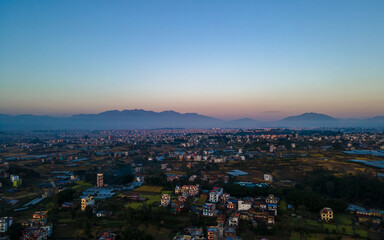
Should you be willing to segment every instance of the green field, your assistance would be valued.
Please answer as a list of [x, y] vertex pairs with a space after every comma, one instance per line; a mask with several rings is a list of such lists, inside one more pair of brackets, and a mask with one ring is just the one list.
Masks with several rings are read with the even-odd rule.
[[147, 201], [145, 203], [148, 205], [150, 205], [156, 202], [160, 203], [161, 199], [161, 195], [141, 195], [141, 197], [146, 198], [147, 198]]
[[89, 183], [82, 181], [77, 181], [75, 186], [72, 187], [73, 189], [82, 191], [87, 189], [93, 187], [93, 185]]
[[[161, 200], [161, 196], [160, 194], [154, 195], [148, 194], [147, 194], [140, 195], [140, 196], [147, 199], [144, 204], [151, 205], [155, 203], [159, 203], [159, 205]], [[130, 208], [136, 209], [142, 207], [144, 203], [138, 202], [133, 202], [125, 205], [125, 207], [132, 207]]]
[[143, 203], [136, 202], [130, 203], [129, 203], [124, 206], [128, 208], [129, 207], [135, 209], [137, 209], [143, 206]]
[[331, 222], [327, 223], [318, 221], [313, 219], [300, 219], [292, 217], [283, 218], [281, 224], [292, 227], [298, 230], [290, 231], [290, 240], [299, 240], [303, 239], [307, 240], [316, 239], [326, 239], [332, 237], [348, 236], [352, 236], [359, 235], [361, 238], [366, 239], [369, 237], [376, 240], [375, 236], [371, 237], [369, 232], [362, 227], [354, 226], [349, 214], [337, 214], [336, 217], [335, 222]]

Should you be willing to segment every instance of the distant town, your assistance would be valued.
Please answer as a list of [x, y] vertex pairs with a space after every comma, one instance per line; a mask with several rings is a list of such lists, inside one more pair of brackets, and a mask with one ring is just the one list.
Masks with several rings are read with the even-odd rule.
[[56, 131], [4, 131], [0, 135], [0, 239], [194, 239], [383, 239], [384, 201], [384, 132], [359, 129], [159, 129], [150, 130]]

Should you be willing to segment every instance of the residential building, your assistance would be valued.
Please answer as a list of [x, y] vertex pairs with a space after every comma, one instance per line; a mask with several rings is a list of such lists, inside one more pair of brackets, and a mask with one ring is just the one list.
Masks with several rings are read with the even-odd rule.
[[272, 182], [273, 180], [273, 178], [271, 174], [264, 174], [264, 180], [267, 181]]
[[32, 239], [41, 240], [45, 240], [49, 238], [52, 234], [53, 232], [53, 224], [48, 224], [47, 221], [47, 211], [36, 211], [32, 216], [32, 218], [24, 222], [23, 223], [24, 228], [25, 228], [21, 238], [19, 239], [24, 240], [28, 240]]
[[[192, 237], [189, 239], [199, 240], [203, 240], [205, 239], [204, 232], [202, 228], [192, 227], [191, 228], [187, 228], [187, 231], [190, 237]], [[187, 239], [189, 238], [184, 238]]]
[[224, 235], [225, 239], [236, 239], [236, 232], [234, 228], [230, 227], [226, 228], [224, 231]]
[[239, 214], [237, 213], [233, 215], [228, 219], [228, 223], [230, 227], [234, 227], [234, 228], [238, 227], [239, 223]]
[[94, 201], [92, 196], [89, 196], [81, 198], [81, 211], [85, 211], [85, 210], [87, 206], [91, 206], [94, 205]]
[[230, 209], [236, 209], [237, 207], [237, 199], [233, 198], [235, 199], [229, 199], [227, 203], [227, 208]]
[[251, 210], [252, 204], [251, 202], [247, 202], [239, 200], [238, 203], [238, 211], [248, 211], [250, 208]]
[[11, 174], [10, 179], [12, 183], [13, 187], [20, 187], [22, 183], [22, 179], [17, 175], [12, 175]]
[[168, 206], [170, 203], [171, 198], [169, 194], [163, 194], [161, 200], [161, 206], [164, 207]]
[[182, 187], [178, 186], [175, 187], [175, 193], [178, 194], [180, 193], [186, 196], [195, 196], [199, 194], [199, 185], [183, 185]]
[[326, 208], [323, 208], [320, 212], [320, 214], [321, 220], [326, 221], [334, 220], [333, 219], [333, 210], [330, 208], [324, 207]]
[[272, 194], [270, 194], [265, 200], [266, 203], [269, 204], [278, 204], [279, 200], [280, 199], [276, 197]]
[[223, 193], [223, 188], [215, 187], [214, 186], [213, 190], [210, 191], [209, 196], [209, 201], [213, 203], [217, 203], [219, 201], [220, 197]]
[[211, 226], [207, 227], [207, 239], [210, 240], [222, 239], [223, 233], [223, 228], [215, 226]]
[[1, 218], [0, 219], [0, 232], [2, 232], [3, 233], [7, 231], [10, 226], [11, 226], [13, 222], [13, 218], [11, 217], [3, 217]]
[[275, 222], [275, 217], [274, 216], [270, 216], [269, 214], [267, 222], [269, 224], [274, 224]]
[[214, 210], [216, 209], [216, 205], [212, 203], [205, 203], [202, 208], [203, 216], [214, 216]]
[[113, 233], [112, 233], [108, 230], [109, 231], [105, 231], [99, 239], [100, 240], [115, 240], [117, 236], [117, 234]]

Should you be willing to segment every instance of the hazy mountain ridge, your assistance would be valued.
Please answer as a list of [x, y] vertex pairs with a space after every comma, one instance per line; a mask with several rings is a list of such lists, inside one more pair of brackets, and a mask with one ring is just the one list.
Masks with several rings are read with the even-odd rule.
[[280, 122], [293, 121], [337, 121], [339, 120], [335, 118], [328, 115], [316, 113], [311, 112], [309, 113], [304, 113], [300, 115], [287, 117], [279, 121], [282, 121]]
[[224, 128], [247, 128], [270, 127], [293, 127], [302, 128], [325, 127], [375, 127], [384, 128], [384, 115], [366, 119], [338, 119], [325, 114], [313, 113], [304, 113], [300, 115], [287, 117], [277, 121], [260, 121], [249, 118], [236, 119], [227, 121], [195, 113], [180, 113], [173, 111], [156, 112], [139, 109], [133, 110], [124, 110], [120, 111], [116, 110], [107, 111], [95, 114], [79, 114], [68, 117], [55, 117], [43, 115], [19, 115], [15, 116], [4, 114], [0, 114], [0, 130], [44, 130], [67, 129], [82, 129], [86, 130], [101, 129], [142, 129], [165, 128], [213, 128], [217, 127]]

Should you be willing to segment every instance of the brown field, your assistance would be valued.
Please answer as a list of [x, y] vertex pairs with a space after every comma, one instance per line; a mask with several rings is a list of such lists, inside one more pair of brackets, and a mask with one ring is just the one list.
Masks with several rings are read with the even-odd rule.
[[161, 192], [163, 188], [164, 187], [156, 186], [148, 185], [144, 185], [140, 187], [134, 190], [134, 191], [138, 192], [142, 192], [157, 193], [161, 193]]

